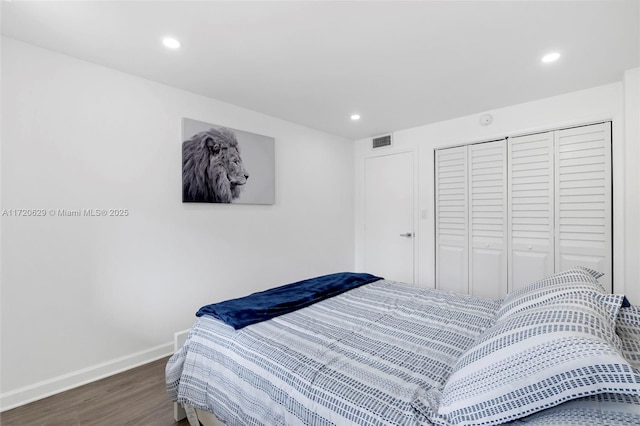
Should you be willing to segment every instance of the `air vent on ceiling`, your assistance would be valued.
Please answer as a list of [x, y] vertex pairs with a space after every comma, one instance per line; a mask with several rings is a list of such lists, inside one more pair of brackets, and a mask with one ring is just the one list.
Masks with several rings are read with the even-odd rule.
[[377, 137], [372, 138], [372, 148], [374, 149], [391, 146], [392, 142], [392, 138], [390, 133], [389, 135], [385, 135]]

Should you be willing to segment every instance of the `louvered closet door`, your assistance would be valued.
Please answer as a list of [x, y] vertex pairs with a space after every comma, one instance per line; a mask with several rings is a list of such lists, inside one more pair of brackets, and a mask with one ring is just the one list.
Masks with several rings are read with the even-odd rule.
[[482, 297], [497, 298], [504, 298], [507, 293], [508, 230], [507, 225], [507, 165], [506, 140], [470, 145], [468, 149], [469, 163], [470, 246], [469, 275], [471, 294]]
[[611, 122], [563, 130], [556, 132], [556, 217], [559, 222], [556, 227], [556, 270], [561, 271], [577, 266], [585, 266], [606, 274], [599, 280], [611, 291], [612, 276], [611, 237], [612, 233], [611, 198]]
[[464, 293], [468, 293], [468, 239], [467, 162], [467, 146], [439, 150], [435, 152], [436, 241], [436, 286], [440, 289]]
[[523, 287], [529, 283], [554, 273], [554, 185], [553, 181], [554, 157], [553, 132], [510, 138], [508, 142], [509, 170], [509, 237], [511, 245], [509, 252], [509, 291]]

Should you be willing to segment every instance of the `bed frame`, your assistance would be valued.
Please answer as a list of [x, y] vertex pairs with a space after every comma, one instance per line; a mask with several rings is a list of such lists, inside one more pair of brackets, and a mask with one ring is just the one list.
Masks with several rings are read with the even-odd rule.
[[201, 410], [195, 409], [197, 416], [198, 421], [204, 426], [225, 426], [225, 424], [219, 421], [214, 414]]

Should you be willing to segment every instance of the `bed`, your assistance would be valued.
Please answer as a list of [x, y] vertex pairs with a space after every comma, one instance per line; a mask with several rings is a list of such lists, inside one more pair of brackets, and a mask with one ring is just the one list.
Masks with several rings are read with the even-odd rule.
[[270, 319], [237, 328], [207, 314], [198, 317], [183, 346], [169, 360], [166, 371], [167, 389], [170, 399], [187, 407], [191, 424], [260, 425], [478, 425], [482, 424], [581, 425], [640, 425], [640, 308], [629, 304], [623, 295], [606, 294], [595, 271], [577, 268], [543, 279], [508, 295], [503, 301], [422, 288], [382, 279], [378, 279]]

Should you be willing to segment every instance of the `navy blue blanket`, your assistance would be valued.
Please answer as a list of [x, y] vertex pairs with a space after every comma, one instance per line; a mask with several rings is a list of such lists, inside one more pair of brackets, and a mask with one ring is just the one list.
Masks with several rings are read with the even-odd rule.
[[199, 317], [205, 315], [214, 317], [237, 329], [282, 315], [308, 306], [319, 301], [332, 297], [359, 286], [377, 281], [383, 278], [364, 273], [353, 273], [343, 272], [313, 278], [285, 285], [239, 298], [208, 305], [203, 307], [195, 315]]

